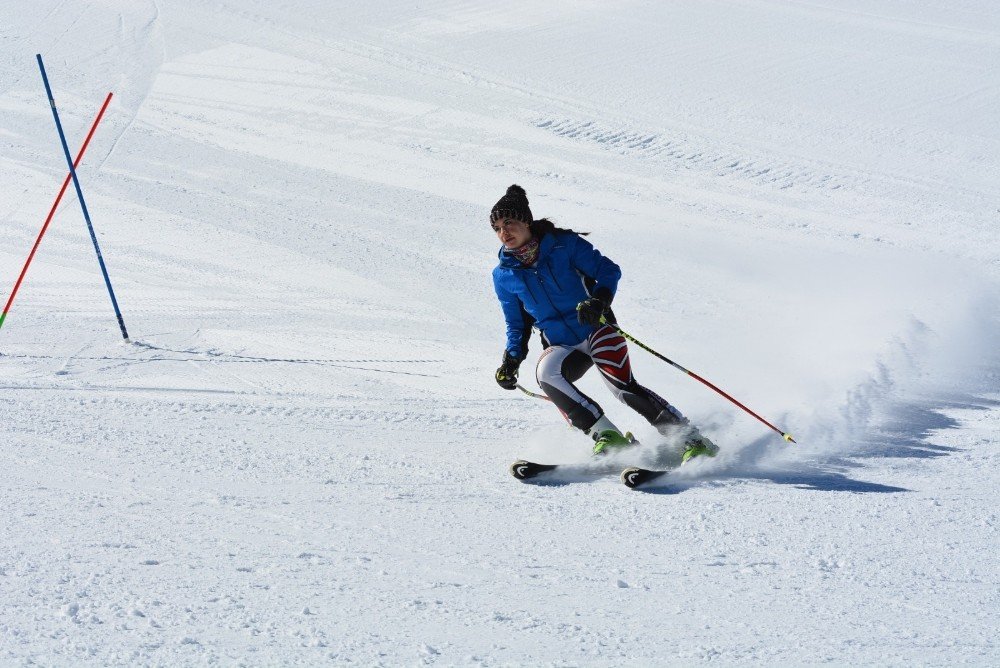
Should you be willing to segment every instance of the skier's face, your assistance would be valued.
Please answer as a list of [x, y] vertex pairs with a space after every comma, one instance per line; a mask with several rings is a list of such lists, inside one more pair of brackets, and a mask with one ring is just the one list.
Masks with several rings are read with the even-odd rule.
[[504, 247], [508, 249], [515, 249], [522, 246], [530, 240], [532, 235], [528, 224], [523, 221], [505, 218], [494, 222], [492, 225]]

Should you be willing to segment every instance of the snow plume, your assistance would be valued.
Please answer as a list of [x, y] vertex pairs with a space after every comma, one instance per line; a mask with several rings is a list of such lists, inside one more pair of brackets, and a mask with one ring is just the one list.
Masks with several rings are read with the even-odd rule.
[[997, 320], [999, 300], [996, 294], [967, 285], [966, 290], [955, 293], [945, 306], [939, 304], [924, 318], [910, 317], [900, 333], [890, 338], [865, 372], [837, 396], [831, 393], [830, 401], [811, 412], [799, 411], [781, 419], [807, 426], [793, 432], [800, 444], [784, 448], [771, 435], [760, 438], [738, 452], [730, 464], [734, 467], [800, 469], [804, 464], [821, 465], [843, 464], [846, 457], [926, 456], [937, 447], [927, 440], [934, 430], [956, 425], [940, 411], [952, 407], [972, 407], [992, 403], [985, 395], [997, 390], [996, 376], [1000, 366], [1000, 333]]
[[[686, 468], [692, 475], [757, 476], [765, 472], [830, 473], [853, 465], [847, 458], [926, 455], [937, 447], [927, 441], [931, 431], [955, 425], [939, 411], [945, 407], [976, 405], [975, 392], [986, 392], [1000, 367], [997, 319], [1000, 301], [988, 282], [971, 271], [938, 258], [886, 250], [833, 253], [821, 249], [803, 253], [793, 261], [794, 282], [754, 266], [737, 251], [725, 256], [720, 265], [740, 268], [747, 301], [757, 294], [775, 295], [782, 302], [776, 311], [792, 314], [776, 328], [769, 308], [730, 310], [719, 320], [738, 324], [727, 333], [719, 327], [686, 335], [677, 325], [699, 318], [655, 317], [649, 309], [640, 336], [656, 346], [664, 339], [667, 353], [690, 365], [776, 426], [789, 431], [798, 442], [793, 445], [711, 391], [633, 348], [634, 363], [642, 382], [662, 393], [722, 448], [719, 458]], [[539, 428], [528, 435], [516, 454], [533, 460], [583, 464], [589, 457], [589, 439], [557, 422], [553, 407], [539, 403], [536, 408]], [[616, 424], [633, 431], [641, 443], [655, 450], [670, 445], [634, 413], [611, 398], [595, 373], [578, 381], [581, 389], [599, 401]], [[694, 299], [678, 311], [698, 312]]]
[[841, 402], [822, 409], [810, 420], [811, 425], [801, 437], [806, 450], [814, 449], [831, 453], [847, 453], [855, 450], [870, 437], [891, 404], [912, 389], [921, 375], [919, 359], [924, 358], [930, 346], [929, 340], [930, 331], [923, 322], [913, 319], [905, 335], [893, 338], [888, 344], [886, 351], [876, 359], [870, 373], [847, 391]]

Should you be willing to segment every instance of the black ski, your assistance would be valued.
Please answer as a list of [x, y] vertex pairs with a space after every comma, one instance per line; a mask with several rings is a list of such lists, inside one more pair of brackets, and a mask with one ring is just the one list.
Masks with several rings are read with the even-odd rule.
[[631, 489], [634, 489], [639, 486], [661, 478], [669, 474], [672, 470], [653, 470], [636, 467], [630, 467], [622, 471], [620, 478], [622, 483]]
[[509, 470], [514, 477], [523, 481], [528, 481], [537, 478], [541, 481], [549, 481], [564, 484], [583, 481], [619, 473], [623, 464], [601, 458], [594, 461], [559, 464], [544, 464], [523, 460], [514, 461]]
[[557, 469], [560, 465], [552, 464], [543, 464], [522, 460], [518, 460], [511, 465], [509, 470], [514, 477], [520, 480], [524, 480], [536, 477], [541, 473]]

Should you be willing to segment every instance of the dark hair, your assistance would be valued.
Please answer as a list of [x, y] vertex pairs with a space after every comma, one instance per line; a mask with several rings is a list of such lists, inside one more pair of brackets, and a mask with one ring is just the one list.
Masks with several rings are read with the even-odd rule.
[[547, 234], [552, 233], [565, 232], [577, 234], [581, 236], [587, 236], [590, 232], [577, 232], [571, 229], [556, 227], [554, 223], [547, 218], [532, 221], [529, 226], [532, 235], [540, 239]]

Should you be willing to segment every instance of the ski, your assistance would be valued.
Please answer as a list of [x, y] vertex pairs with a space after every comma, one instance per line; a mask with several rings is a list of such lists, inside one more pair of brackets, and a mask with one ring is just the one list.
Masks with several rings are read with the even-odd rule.
[[544, 464], [532, 462], [525, 460], [517, 460], [511, 465], [509, 470], [513, 476], [519, 480], [524, 480], [536, 477], [540, 474], [549, 471], [557, 469], [560, 465], [552, 464]]
[[[632, 489], [662, 478], [688, 462], [691, 458], [714, 457], [718, 449], [716, 445], [701, 437], [702, 447], [700, 452], [689, 449], [681, 455], [680, 453], [660, 452], [657, 456], [651, 457], [649, 452], [644, 454], [627, 447], [614, 453], [595, 457], [588, 462], [582, 462], [558, 464], [546, 464], [523, 460], [516, 460], [509, 468], [511, 474], [519, 480], [526, 481], [537, 478], [541, 481], [561, 483], [580, 482], [609, 474], [613, 475], [618, 474], [622, 483]], [[641, 463], [651, 469], [635, 465]]]
[[553, 482], [559, 484], [565, 484], [584, 481], [609, 475], [615, 475], [619, 473], [624, 463], [617, 463], [613, 460], [607, 461], [602, 458], [595, 461], [558, 464], [546, 464], [522, 460], [515, 461], [509, 468], [511, 474], [520, 481], [532, 481], [537, 478], [539, 482]]
[[620, 477], [622, 483], [630, 489], [634, 489], [639, 486], [661, 478], [672, 472], [672, 469], [664, 470], [657, 470], [645, 469], [637, 467], [630, 467], [623, 470]]

